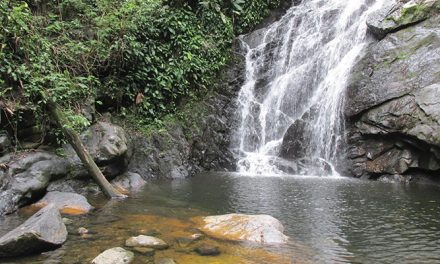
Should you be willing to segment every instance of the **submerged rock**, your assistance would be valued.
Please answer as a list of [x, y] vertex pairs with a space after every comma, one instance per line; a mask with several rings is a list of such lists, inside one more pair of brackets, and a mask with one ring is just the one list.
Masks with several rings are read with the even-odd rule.
[[195, 252], [202, 256], [216, 256], [220, 254], [220, 251], [218, 247], [216, 246], [206, 245], [202, 245], [194, 249]]
[[134, 247], [133, 250], [135, 252], [141, 254], [145, 256], [154, 256], [155, 252], [155, 249], [151, 248], [141, 247]]
[[124, 249], [120, 247], [116, 247], [107, 250], [102, 253], [92, 260], [91, 264], [127, 264], [131, 263], [134, 259], [134, 254], [131, 252]]
[[146, 182], [139, 174], [130, 172], [127, 172], [123, 174], [114, 179], [111, 183], [116, 187], [120, 189], [128, 191], [129, 190], [138, 190], [146, 184]]
[[60, 214], [57, 208], [52, 204], [45, 207], [32, 216], [24, 223], [0, 238], [0, 257], [7, 257], [22, 256], [52, 250], [62, 245], [66, 241], [67, 235], [67, 231]]
[[229, 215], [224, 215], [201, 217], [194, 218], [194, 220], [198, 225], [199, 229], [208, 235], [216, 238], [225, 240], [249, 242], [261, 244], [280, 244], [288, 242], [288, 237], [283, 234], [284, 228], [282, 224], [278, 220], [271, 216], [267, 215], [255, 215], [233, 214], [227, 214]]
[[127, 238], [125, 245], [128, 247], [145, 247], [157, 249], [165, 249], [169, 247], [169, 245], [164, 241], [158, 238], [150, 236], [140, 235], [136, 237], [132, 237], [128, 239]]
[[41, 208], [45, 206], [50, 203], [55, 205], [61, 212], [61, 213], [75, 215], [81, 214], [85, 214], [94, 209], [94, 207], [90, 205], [85, 197], [76, 193], [64, 192], [52, 191], [54, 192], [49, 192], [40, 200], [36, 203], [31, 206], [33, 206]]
[[165, 258], [157, 260], [153, 263], [158, 264], [176, 264], [176, 263], [173, 259], [169, 258]]

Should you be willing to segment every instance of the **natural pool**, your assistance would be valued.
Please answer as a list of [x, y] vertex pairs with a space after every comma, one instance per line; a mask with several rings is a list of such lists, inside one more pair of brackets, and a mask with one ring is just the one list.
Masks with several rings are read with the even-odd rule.
[[[101, 252], [111, 247], [123, 246], [125, 239], [133, 235], [153, 233], [171, 244], [171, 249], [157, 252], [153, 258], [136, 255], [135, 263], [154, 263], [154, 258], [168, 257], [175, 259], [177, 263], [331, 263], [440, 263], [440, 187], [429, 185], [408, 185], [357, 180], [345, 178], [307, 177], [302, 176], [278, 177], [246, 177], [234, 174], [215, 173], [200, 175], [191, 179], [153, 182], [126, 200], [106, 202], [101, 196], [88, 198], [98, 209], [89, 216], [70, 217], [75, 222], [67, 227], [73, 233], [79, 227], [86, 227], [92, 233], [85, 236], [70, 234], [67, 243], [58, 250], [37, 256], [18, 259], [0, 260], [1, 263], [88, 263]], [[229, 213], [233, 212], [251, 214], [269, 214], [280, 220], [286, 228], [286, 234], [291, 237], [291, 243], [285, 246], [260, 248], [206, 238], [192, 245], [180, 245], [176, 239], [192, 233], [194, 226], [189, 219], [194, 216]], [[198, 243], [209, 243], [218, 246], [223, 253], [217, 257], [202, 257], [190, 251]], [[0, 219], [0, 236], [26, 219], [26, 212]]]

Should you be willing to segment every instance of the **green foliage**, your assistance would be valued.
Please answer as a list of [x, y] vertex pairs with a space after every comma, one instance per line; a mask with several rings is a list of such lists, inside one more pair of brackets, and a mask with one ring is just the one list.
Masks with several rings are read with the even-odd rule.
[[283, 0], [262, 0], [256, 1], [246, 0], [242, 5], [242, 11], [235, 21], [236, 27], [236, 32], [240, 34], [247, 32], [251, 30], [256, 26], [266, 17], [267, 17], [270, 11], [280, 6]]
[[267, 15], [270, 9], [278, 6], [280, 1], [256, 0], [231, 0], [227, 1], [213, 0], [127, 0], [123, 1], [103, 0], [29, 0], [25, 1], [11, 0], [1, 0], [0, 5], [0, 108], [8, 115], [18, 118], [20, 107], [32, 108], [40, 116], [47, 115], [44, 106], [49, 98], [61, 106], [74, 128], [80, 129], [90, 124], [81, 113], [87, 101], [104, 102], [98, 107], [105, 111], [116, 111], [122, 115], [136, 116], [140, 123], [151, 123], [176, 110], [181, 105], [187, 101], [201, 96], [209, 90], [218, 74], [229, 60], [231, 43], [235, 34], [251, 29]]

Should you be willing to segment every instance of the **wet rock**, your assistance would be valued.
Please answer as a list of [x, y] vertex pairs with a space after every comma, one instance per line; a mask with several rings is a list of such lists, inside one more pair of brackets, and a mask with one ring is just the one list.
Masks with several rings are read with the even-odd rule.
[[203, 232], [212, 237], [225, 240], [249, 242], [261, 244], [280, 244], [288, 242], [288, 237], [283, 234], [284, 228], [282, 224], [276, 219], [268, 215], [255, 215], [233, 214], [229, 214], [227, 215], [223, 215], [202, 217], [194, 218], [194, 220], [198, 225], [199, 229]]
[[[120, 127], [110, 123], [104, 122], [97, 122], [80, 135], [83, 141], [85, 146], [98, 166], [102, 169], [104, 174], [107, 178], [111, 179], [125, 171], [127, 165], [130, 152], [129, 147], [128, 149], [129, 143], [125, 131]], [[74, 164], [75, 171], [71, 172], [73, 177], [87, 177], [88, 173], [83, 167], [81, 162], [70, 145], [66, 145], [64, 148], [67, 155], [71, 163]]]
[[216, 246], [206, 245], [202, 245], [194, 249], [195, 252], [202, 256], [216, 256], [220, 254], [220, 251], [218, 247]]
[[[213, 170], [217, 171], [234, 170], [236, 162], [234, 154], [230, 148], [230, 135], [236, 125], [236, 104], [235, 99], [244, 80], [244, 56], [237, 55], [227, 71], [220, 78], [225, 79], [218, 87], [199, 102], [186, 106], [180, 112], [185, 118], [165, 123], [165, 131], [154, 131], [148, 136], [134, 137], [132, 142], [133, 148], [133, 154], [128, 167], [128, 171], [137, 173], [145, 179], [154, 178], [183, 178], [191, 176], [201, 171], [208, 171]], [[236, 45], [237, 54], [241, 52]]]
[[7, 169], [0, 174], [0, 215], [11, 213], [17, 210], [18, 208], [37, 200], [41, 197], [50, 181], [66, 176], [70, 169], [70, 164], [64, 159], [52, 153], [43, 151], [28, 152], [6, 155], [0, 159], [0, 163], [6, 164]]
[[73, 220], [68, 218], [62, 218], [62, 220], [65, 225], [69, 225], [73, 224]]
[[375, 12], [368, 17], [367, 24], [369, 31], [375, 35], [378, 39], [382, 39], [389, 33], [397, 31], [401, 29], [417, 23], [429, 18], [434, 11], [436, 6], [440, 7], [440, 1], [432, 0], [422, 0], [400, 1], [391, 0], [386, 2], [385, 6]]
[[83, 227], [79, 227], [81, 228], [78, 228], [77, 233], [80, 235], [88, 234], [89, 232], [89, 230]]
[[120, 247], [117, 247], [106, 250], [95, 258], [91, 263], [94, 264], [126, 264], [131, 263], [134, 259], [134, 254], [131, 252], [124, 249]]
[[192, 234], [191, 236], [185, 237], [176, 238], [176, 241], [180, 247], [187, 247], [196, 241], [197, 241], [204, 237], [203, 236], [202, 234]]
[[157, 260], [153, 263], [158, 264], [176, 264], [176, 263], [173, 259], [169, 258], [165, 258]]
[[169, 245], [164, 241], [158, 238], [150, 236], [140, 235], [136, 237], [132, 237], [128, 239], [127, 238], [125, 245], [128, 247], [146, 247], [156, 249], [165, 249], [169, 247]]
[[62, 179], [51, 182], [47, 188], [48, 193], [49, 192], [55, 192], [53, 191], [64, 192], [77, 193], [82, 195], [85, 196], [89, 194], [96, 194], [100, 193], [100, 191], [99, 187], [93, 180], [89, 179], [68, 179], [64, 178]]
[[41, 208], [45, 206], [50, 203], [55, 205], [59, 209], [61, 213], [74, 215], [85, 214], [94, 209], [94, 207], [90, 205], [85, 197], [76, 193], [52, 191], [47, 193], [43, 198], [36, 203], [32, 205], [32, 206]]
[[288, 129], [284, 136], [283, 141], [281, 146], [280, 157], [286, 159], [291, 160], [295, 160], [303, 158], [306, 156], [306, 151], [308, 147], [307, 143], [311, 139], [307, 136], [311, 134], [306, 132], [310, 129], [307, 122], [305, 117], [301, 119], [297, 119]]
[[7, 133], [0, 131], [0, 154], [7, 152], [10, 148], [11, 146], [11, 142], [9, 137]]
[[424, 172], [428, 175], [440, 169], [440, 109], [440, 68], [431, 66], [440, 64], [440, 16], [432, 16], [423, 22], [387, 35], [384, 39], [369, 48], [365, 56], [354, 68], [348, 89], [346, 108], [346, 114], [350, 120], [349, 126], [350, 134], [349, 141], [350, 145], [348, 156], [351, 161], [351, 172], [355, 177], [372, 178], [378, 178], [382, 175], [401, 175], [405, 177], [415, 171]]
[[151, 248], [141, 247], [134, 247], [132, 250], [136, 253], [143, 254], [141, 255], [148, 256], [154, 256], [155, 252], [155, 249]]
[[65, 226], [57, 209], [54, 205], [49, 205], [39, 211], [18, 227], [0, 238], [0, 256], [5, 257], [22, 256], [37, 253], [54, 249], [62, 245], [66, 241], [67, 235], [67, 231]]
[[403, 134], [434, 145], [440, 145], [440, 82], [426, 87], [421, 88], [404, 96], [392, 100], [370, 110], [365, 113], [357, 124], [358, 131], [365, 134], [387, 134], [396, 133]]
[[398, 98], [414, 92], [420, 89], [440, 82], [440, 71], [439, 67], [432, 67], [440, 64], [440, 25], [440, 16], [435, 16], [416, 26], [410, 27], [389, 35], [381, 41], [373, 45], [367, 50], [366, 54], [354, 67], [347, 90], [347, 99], [345, 111], [347, 116], [353, 118], [365, 111], [390, 100]]
[[130, 172], [127, 172], [123, 174], [112, 180], [112, 184], [120, 189], [129, 190], [138, 190], [146, 184], [146, 182], [139, 174]]

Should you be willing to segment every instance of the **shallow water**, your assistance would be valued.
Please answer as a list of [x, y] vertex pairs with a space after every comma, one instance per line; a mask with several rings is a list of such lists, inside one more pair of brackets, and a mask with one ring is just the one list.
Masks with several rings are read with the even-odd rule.
[[[409, 185], [364, 181], [345, 178], [306, 177], [246, 177], [230, 174], [203, 174], [191, 179], [168, 182], [153, 182], [128, 200], [107, 202], [101, 197], [88, 197], [98, 209], [89, 216], [71, 217], [76, 222], [68, 228], [72, 231], [83, 225], [93, 233], [86, 237], [70, 234], [67, 243], [58, 250], [38, 256], [4, 261], [0, 263], [87, 263], [102, 251], [110, 247], [123, 246], [125, 239], [133, 235], [154, 233], [172, 244], [171, 249], [156, 253], [156, 257], [172, 257], [180, 263], [367, 263], [440, 263], [440, 187], [427, 185]], [[190, 218], [199, 215], [231, 213], [269, 214], [279, 219], [285, 226], [287, 235], [291, 237], [291, 243], [285, 247], [259, 248], [213, 240], [206, 237], [202, 242], [218, 245], [223, 253], [220, 257], [200, 257], [188, 250], [195, 245], [180, 247], [174, 240], [194, 232]], [[26, 217], [22, 214], [1, 219], [0, 235], [17, 225]], [[136, 263], [154, 263], [152, 258], [136, 256]]]

